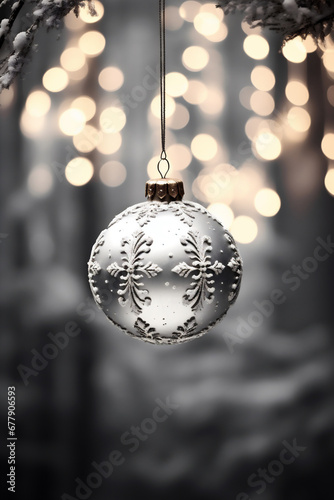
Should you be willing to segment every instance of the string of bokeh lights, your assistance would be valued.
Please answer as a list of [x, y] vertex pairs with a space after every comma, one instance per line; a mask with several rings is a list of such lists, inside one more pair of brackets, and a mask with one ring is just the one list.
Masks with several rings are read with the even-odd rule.
[[[281, 198], [271, 185], [266, 170], [267, 163], [276, 160], [289, 145], [303, 142], [307, 138], [312, 119], [309, 109], [309, 92], [306, 81], [305, 65], [308, 53], [321, 50], [322, 63], [330, 79], [334, 81], [334, 45], [330, 38], [318, 49], [310, 36], [304, 40], [297, 38], [286, 43], [281, 52], [288, 62], [288, 78], [285, 90], [286, 104], [283, 111], [277, 112], [273, 95], [276, 81], [274, 73], [266, 62], [270, 53], [270, 44], [260, 31], [242, 23], [244, 34], [243, 50], [253, 63], [249, 84], [240, 91], [239, 98], [241, 105], [249, 111], [250, 115], [245, 124], [245, 134], [251, 142], [253, 158], [249, 158], [237, 169], [228, 162], [229, 152], [220, 135], [220, 128], [213, 126], [209, 133], [200, 131], [183, 144], [177, 141], [175, 132], [186, 129], [192, 112], [198, 113], [211, 123], [215, 124], [223, 112], [225, 101], [223, 86], [218, 77], [214, 83], [217, 65], [223, 64], [220, 52], [214, 45], [224, 41], [228, 35], [223, 12], [212, 4], [204, 4], [193, 0], [183, 2], [181, 6], [167, 6], [166, 11], [166, 29], [172, 32], [188, 25], [189, 40], [197, 40], [197, 44], [188, 46], [182, 53], [183, 71], [172, 71], [166, 75], [166, 94], [167, 154], [178, 177], [182, 178], [182, 171], [188, 168], [194, 157], [203, 167], [192, 186], [194, 196], [208, 205], [208, 209], [229, 228], [237, 241], [245, 244], [253, 242], [258, 234], [260, 217], [274, 217], [280, 209]], [[107, 66], [98, 74], [98, 85], [108, 95], [113, 95], [112, 105], [100, 110], [92, 97], [80, 94], [73, 100], [64, 99], [58, 110], [57, 121], [58, 132], [71, 139], [77, 155], [68, 162], [65, 169], [65, 176], [68, 183], [74, 186], [84, 186], [94, 177], [94, 167], [87, 155], [95, 150], [105, 158], [98, 170], [99, 181], [111, 188], [119, 186], [126, 180], [127, 169], [121, 162], [122, 132], [126, 124], [126, 114], [117, 100], [117, 94], [126, 79], [121, 67]], [[90, 60], [102, 54], [106, 45], [105, 36], [96, 27], [105, 13], [101, 2], [95, 1], [97, 16], [91, 17], [87, 8], [82, 8], [78, 19], [72, 13], [64, 20], [70, 38], [60, 57], [59, 66], [49, 68], [42, 77], [43, 87], [34, 89], [27, 97], [20, 121], [20, 128], [25, 137], [35, 140], [43, 137], [46, 119], [53, 120], [51, 95], [69, 88], [74, 92], [76, 83], [84, 81], [88, 73]], [[37, 165], [31, 169], [28, 179], [28, 189], [33, 196], [40, 197], [46, 196], [52, 190], [54, 179], [51, 169], [46, 165]], [[334, 131], [328, 123], [321, 145], [323, 154], [328, 158], [329, 166], [324, 182], [329, 194], [334, 195]], [[152, 135], [159, 134], [160, 104], [158, 90], [148, 109], [148, 121], [152, 129]], [[148, 177], [156, 177], [156, 166], [159, 156], [159, 142], [157, 137], [155, 153], [147, 164]], [[13, 86], [1, 95], [2, 110], [9, 108], [16, 96]], [[328, 87], [327, 95], [328, 103], [334, 107], [334, 84]]]

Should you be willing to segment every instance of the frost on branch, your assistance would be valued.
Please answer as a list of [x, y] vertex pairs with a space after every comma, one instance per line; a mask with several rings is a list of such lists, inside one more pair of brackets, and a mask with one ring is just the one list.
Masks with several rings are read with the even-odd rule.
[[244, 15], [244, 19], [251, 27], [267, 27], [283, 34], [284, 40], [288, 40], [300, 35], [303, 39], [308, 35], [312, 35], [314, 39], [323, 41], [326, 36], [331, 33], [334, 23], [334, 0], [259, 0], [218, 0], [217, 7], [221, 7], [225, 14], [240, 12]]
[[[40, 29], [44, 27], [48, 29], [54, 28], [59, 29], [62, 25], [63, 18], [72, 11], [78, 16], [79, 8], [87, 4], [90, 11], [91, 15], [96, 15], [93, 0], [19, 0], [15, 1], [11, 0], [0, 0], [0, 92], [5, 88], [9, 88], [16, 76], [21, 73], [23, 67], [27, 60], [34, 45], [34, 40], [35, 36]], [[26, 28], [22, 31], [23, 25]]]

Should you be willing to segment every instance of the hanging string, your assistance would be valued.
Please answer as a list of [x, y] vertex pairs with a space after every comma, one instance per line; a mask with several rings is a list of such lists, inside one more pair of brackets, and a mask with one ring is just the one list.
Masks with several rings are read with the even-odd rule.
[[[159, 15], [160, 37], [160, 108], [161, 130], [161, 146], [162, 150], [160, 155], [160, 159], [157, 165], [158, 172], [161, 176], [161, 178], [165, 178], [170, 168], [170, 166], [165, 148], [166, 134], [166, 49], [165, 42], [166, 44], [165, 0], [159, 0]], [[167, 162], [167, 170], [164, 175], [162, 173], [160, 169], [160, 165], [162, 161]]]

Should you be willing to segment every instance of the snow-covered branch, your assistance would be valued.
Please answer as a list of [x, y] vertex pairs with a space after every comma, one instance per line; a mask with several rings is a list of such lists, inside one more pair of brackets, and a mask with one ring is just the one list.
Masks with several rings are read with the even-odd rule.
[[[80, 7], [87, 4], [92, 15], [95, 15], [94, 4], [93, 0], [19, 0], [14, 2], [11, 0], [4, 0], [0, 3], [1, 13], [10, 10], [8, 17], [3, 17], [0, 22], [0, 48], [1, 52], [0, 69], [0, 92], [5, 88], [9, 88], [15, 78], [21, 71], [27, 59], [34, 44], [35, 36], [39, 29], [44, 27], [47, 29], [60, 28], [64, 17], [71, 11], [78, 15]], [[22, 24], [26, 25], [26, 29], [22, 31], [15, 27], [19, 24], [22, 29]]]
[[328, 0], [254, 0], [250, 1], [246, 0], [217, 0], [218, 4], [217, 6], [222, 8], [225, 14], [240, 12], [244, 15], [244, 19], [251, 27], [267, 27], [283, 34], [284, 40], [288, 40], [300, 35], [303, 39], [308, 35], [314, 36], [314, 39], [323, 41], [326, 36], [332, 32], [334, 21], [334, 0]]

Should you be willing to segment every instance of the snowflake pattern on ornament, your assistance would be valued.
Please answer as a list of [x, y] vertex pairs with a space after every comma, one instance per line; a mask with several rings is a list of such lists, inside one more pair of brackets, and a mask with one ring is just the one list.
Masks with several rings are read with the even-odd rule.
[[121, 244], [124, 249], [121, 252], [122, 256], [122, 266], [115, 262], [111, 263], [107, 268], [108, 273], [115, 278], [121, 273], [120, 280], [121, 280], [120, 287], [117, 293], [120, 296], [118, 300], [121, 305], [125, 306], [128, 302], [132, 312], [139, 314], [142, 310], [144, 305], [150, 305], [152, 299], [148, 296], [149, 290], [142, 288], [145, 285], [140, 281], [144, 274], [148, 279], [155, 276], [163, 270], [157, 265], [150, 262], [144, 263], [143, 254], [150, 252], [150, 247], [153, 242], [152, 238], [148, 237], [143, 231], [134, 233], [132, 238], [123, 238]]
[[[113, 219], [110, 223], [108, 227], [109, 228], [121, 220], [130, 215], [135, 215], [135, 219], [141, 227], [143, 227], [156, 218], [159, 213], [169, 211], [169, 210], [173, 212], [175, 216], [179, 217], [181, 221], [190, 227], [192, 227], [195, 219], [195, 214], [199, 212], [204, 213], [203, 208], [200, 207], [191, 202], [182, 202], [176, 201], [171, 203], [163, 202], [147, 202], [141, 203], [127, 209]], [[211, 218], [213, 218], [211, 214], [207, 214]]]
[[159, 212], [163, 211], [164, 207], [160, 205], [162, 204], [153, 203], [151, 205], [147, 207], [147, 206], [141, 208], [138, 213], [136, 219], [136, 220], [141, 227], [142, 227], [147, 224], [158, 215]]
[[156, 344], [171, 344], [184, 342], [192, 338], [200, 337], [202, 335], [202, 331], [195, 335], [195, 331], [198, 326], [194, 315], [183, 324], [177, 327], [177, 330], [172, 333], [171, 337], [164, 337], [159, 334], [154, 327], [153, 327], [141, 317], [138, 317], [134, 325], [134, 327], [137, 333], [137, 338], [140, 338], [148, 342]]
[[134, 325], [134, 327], [138, 333], [138, 337], [143, 338], [148, 341], [150, 341], [154, 342], [154, 340], [159, 340], [160, 338], [157, 333], [155, 329], [156, 328], [151, 327], [150, 324], [145, 321], [140, 317], [138, 317]]
[[176, 201], [172, 203], [162, 202], [151, 202], [140, 207], [137, 215], [136, 220], [139, 224], [142, 227], [147, 224], [153, 219], [161, 212], [171, 210], [175, 215], [181, 218], [179, 219], [190, 227], [192, 226], [195, 218], [194, 212], [198, 212], [198, 209], [190, 204], [188, 205], [184, 202], [180, 203]]
[[180, 217], [180, 220], [186, 224], [190, 227], [192, 227], [195, 217], [194, 212], [198, 212], [198, 210], [193, 206], [189, 204], [189, 205], [185, 202], [180, 202], [182, 203], [175, 202], [172, 206], [171, 208], [175, 215]]
[[176, 332], [173, 332], [172, 337], [174, 339], [180, 340], [185, 337], [192, 337], [198, 325], [196, 321], [195, 316], [193, 316], [185, 322], [182, 326], [178, 326]]
[[185, 303], [190, 304], [193, 311], [202, 310], [205, 302], [209, 303], [213, 302], [215, 289], [213, 285], [215, 281], [211, 279], [214, 273], [217, 275], [221, 273], [225, 266], [217, 260], [212, 264], [210, 254], [212, 250], [211, 242], [211, 238], [207, 236], [200, 237], [198, 232], [189, 231], [187, 235], [180, 240], [182, 245], [185, 246], [185, 252], [189, 254], [192, 262], [190, 266], [187, 262], [182, 262], [173, 268], [172, 271], [178, 274], [182, 277], [187, 278], [191, 272], [195, 272], [192, 276], [193, 281], [183, 297]]

